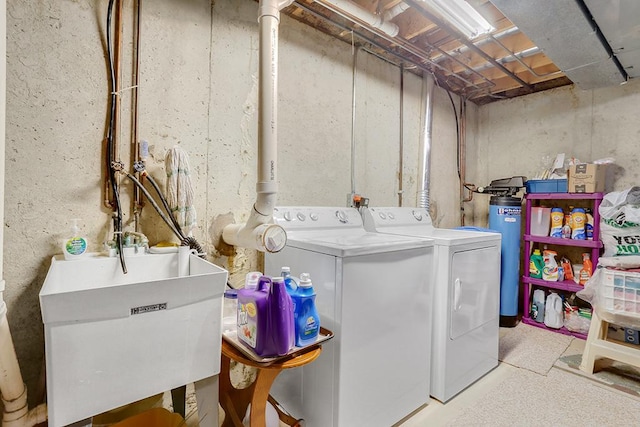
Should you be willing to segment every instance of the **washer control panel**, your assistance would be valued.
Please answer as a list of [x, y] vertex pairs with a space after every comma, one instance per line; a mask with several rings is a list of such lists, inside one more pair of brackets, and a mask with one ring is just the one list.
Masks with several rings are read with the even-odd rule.
[[300, 230], [309, 229], [362, 227], [363, 223], [359, 212], [355, 208], [339, 207], [275, 207], [273, 216], [276, 223], [289, 230], [294, 229]]
[[430, 216], [426, 208], [402, 207], [397, 207], [379, 208], [369, 207], [367, 211], [363, 214], [376, 224], [376, 226], [391, 226], [420, 225], [431, 225], [432, 223]]

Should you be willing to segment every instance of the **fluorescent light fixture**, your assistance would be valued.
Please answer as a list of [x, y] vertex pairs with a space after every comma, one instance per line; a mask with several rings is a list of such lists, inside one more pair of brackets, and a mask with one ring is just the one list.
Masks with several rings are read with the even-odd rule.
[[469, 39], [473, 39], [483, 34], [491, 33], [495, 28], [483, 17], [465, 0], [421, 0], [430, 8], [444, 18], [447, 22], [451, 24]]

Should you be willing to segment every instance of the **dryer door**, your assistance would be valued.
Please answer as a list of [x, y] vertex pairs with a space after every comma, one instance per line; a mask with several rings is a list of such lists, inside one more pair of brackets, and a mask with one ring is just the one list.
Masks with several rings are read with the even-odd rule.
[[498, 317], [499, 313], [500, 289], [500, 256], [499, 247], [494, 246], [463, 251], [454, 252], [450, 261], [450, 297], [450, 339], [454, 340], [459, 337]]

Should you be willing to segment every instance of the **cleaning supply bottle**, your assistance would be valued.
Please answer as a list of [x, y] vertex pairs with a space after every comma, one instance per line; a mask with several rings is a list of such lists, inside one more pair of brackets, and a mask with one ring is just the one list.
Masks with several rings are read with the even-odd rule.
[[535, 249], [533, 253], [530, 257], [529, 270], [529, 274], [531, 278], [542, 278], [543, 271], [544, 265], [544, 260], [542, 255], [539, 249]]
[[564, 312], [563, 307], [563, 303], [561, 297], [557, 293], [553, 292], [548, 295], [546, 300], [545, 309], [544, 324], [548, 327], [558, 329], [563, 326], [563, 314]]
[[271, 278], [267, 276], [261, 276], [256, 289], [238, 289], [237, 335], [240, 342], [250, 348], [259, 356], [268, 357], [287, 354], [293, 346], [294, 340], [293, 308], [291, 298], [286, 291], [284, 281], [281, 277]]
[[560, 263], [563, 268], [564, 272], [564, 276], [565, 280], [574, 280], [573, 269], [573, 265], [572, 267], [571, 263], [568, 258], [564, 257], [562, 257]]
[[556, 207], [551, 209], [551, 222], [550, 237], [560, 238], [562, 237], [562, 233], [564, 214], [562, 208]]
[[297, 287], [296, 281], [295, 280], [291, 274], [290, 269], [291, 268], [287, 266], [283, 266], [282, 268], [281, 266], [281, 277], [283, 277], [285, 283], [286, 289], [289, 294], [289, 295], [293, 295], [296, 291]]
[[586, 218], [585, 227], [585, 232], [586, 240], [593, 240], [593, 232], [594, 220], [593, 216], [592, 211], [590, 208], [586, 208], [585, 211]]
[[574, 208], [571, 212], [571, 238], [578, 240], [586, 240], [585, 229], [586, 216], [584, 208]]
[[572, 232], [571, 223], [571, 214], [566, 214], [564, 220], [564, 224], [562, 228], [561, 235], [562, 238], [570, 239], [571, 237], [571, 230]]
[[240, 342], [254, 350], [257, 355], [264, 356], [268, 354], [269, 350], [267, 343], [269, 335], [268, 304], [268, 291], [271, 284], [271, 279], [266, 276], [261, 276], [255, 289], [247, 288], [239, 289], [237, 295], [237, 336]]
[[271, 351], [280, 356], [286, 355], [293, 347], [295, 338], [294, 313], [292, 300], [287, 291], [283, 277], [274, 277], [269, 290], [268, 299], [269, 321], [269, 333], [273, 345]]
[[584, 286], [591, 276], [593, 268], [589, 253], [582, 253], [583, 261], [583, 266], [579, 273], [579, 284]]
[[68, 238], [63, 241], [62, 248], [65, 260], [78, 259], [86, 255], [88, 247], [88, 239], [81, 234], [78, 224], [79, 219], [72, 219], [72, 224]]
[[541, 289], [536, 289], [533, 293], [532, 313], [532, 317], [536, 322], [540, 323], [544, 322], [545, 306], [545, 291]]
[[544, 250], [543, 255], [544, 265], [542, 279], [548, 281], [558, 281], [558, 266], [555, 257], [558, 254], [554, 251], [550, 250]]
[[316, 342], [320, 327], [320, 320], [315, 303], [315, 294], [310, 277], [309, 273], [301, 273], [298, 290], [293, 298], [296, 309], [294, 314], [295, 322], [295, 346], [302, 347]]

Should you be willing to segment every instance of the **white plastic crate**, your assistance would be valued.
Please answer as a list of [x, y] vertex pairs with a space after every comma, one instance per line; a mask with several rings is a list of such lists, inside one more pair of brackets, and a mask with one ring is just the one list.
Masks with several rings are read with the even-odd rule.
[[636, 314], [640, 316], [640, 273], [622, 271], [607, 269], [603, 269], [603, 273], [600, 294], [604, 309], [612, 313]]
[[[40, 295], [41, 310], [45, 329], [48, 419], [49, 426], [63, 426], [176, 387], [216, 375], [220, 370], [221, 321], [222, 297], [227, 278], [225, 270], [193, 255], [187, 255], [179, 261], [179, 254], [148, 255], [126, 258], [128, 273], [123, 275], [118, 259], [93, 255], [80, 260], [66, 261], [60, 256], [53, 259]], [[185, 277], [177, 277], [180, 270]]]

